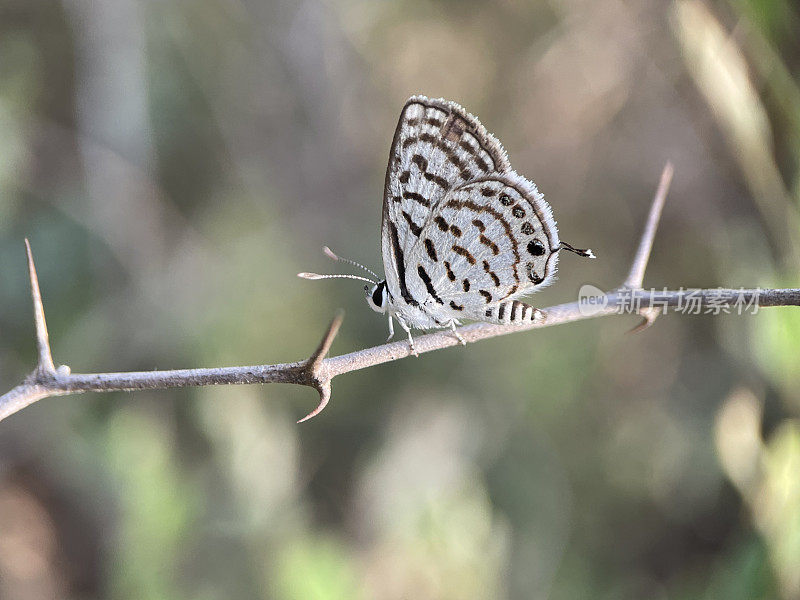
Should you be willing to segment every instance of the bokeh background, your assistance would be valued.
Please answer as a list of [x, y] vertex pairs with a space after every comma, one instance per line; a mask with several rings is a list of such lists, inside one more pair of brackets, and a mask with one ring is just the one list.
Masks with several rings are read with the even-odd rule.
[[[382, 185], [389, 144], [402, 103], [413, 93], [448, 97], [464, 105], [503, 141], [517, 170], [534, 179], [552, 204], [564, 239], [596, 250], [596, 262], [564, 255], [559, 282], [534, 298], [538, 306], [574, 300], [584, 282], [611, 289], [623, 280], [663, 165], [673, 160], [676, 174], [645, 282], [646, 287], [797, 287], [800, 283], [800, 8], [791, 0], [551, 0], [545, 1], [279, 0], [1, 0], [0, 5], [0, 384], [6, 392], [30, 371], [36, 357], [22, 238], [30, 237], [38, 265], [56, 361], [83, 372], [273, 363], [301, 359], [310, 353], [338, 307], [348, 312], [334, 355], [383, 342], [387, 323], [365, 306], [360, 286], [348, 281], [307, 282], [296, 272], [340, 270], [319, 252], [323, 244], [378, 269]], [[294, 422], [318, 401], [312, 389], [276, 385], [64, 397], [43, 401], [0, 423], [0, 598], [149, 599], [209, 598], [345, 599], [800, 598], [800, 311], [786, 308], [745, 316], [665, 316], [643, 334], [625, 335], [638, 319], [617, 317], [504, 337], [338, 377], [332, 402], [321, 416], [299, 427]]]

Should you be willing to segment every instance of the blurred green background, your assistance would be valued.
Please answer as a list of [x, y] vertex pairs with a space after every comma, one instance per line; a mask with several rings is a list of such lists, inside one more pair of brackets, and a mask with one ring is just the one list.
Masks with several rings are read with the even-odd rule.
[[[0, 387], [7, 392], [31, 370], [36, 356], [22, 239], [29, 236], [36, 256], [56, 362], [86, 372], [272, 363], [302, 359], [312, 351], [337, 307], [348, 311], [334, 355], [383, 342], [387, 323], [365, 306], [360, 286], [347, 281], [307, 282], [296, 272], [339, 270], [319, 252], [322, 245], [379, 269], [381, 193], [389, 145], [399, 111], [409, 94], [443, 96], [463, 104], [503, 141], [517, 170], [535, 180], [553, 206], [564, 239], [596, 250], [599, 261], [563, 256], [559, 282], [533, 298], [537, 306], [574, 300], [584, 282], [608, 289], [623, 281], [663, 165], [671, 159], [677, 170], [644, 286], [797, 287], [800, 282], [800, 10], [793, 0], [550, 0], [546, 1], [302, 0], [88, 1], [0, 0]], [[65, 397], [45, 400], [0, 423], [0, 598], [149, 599], [209, 598], [344, 599], [800, 598], [800, 310], [766, 309], [753, 316], [665, 316], [646, 332], [627, 337], [635, 317], [610, 318], [500, 338], [338, 377], [330, 406], [309, 424], [293, 423], [318, 402], [313, 390], [276, 385]]]

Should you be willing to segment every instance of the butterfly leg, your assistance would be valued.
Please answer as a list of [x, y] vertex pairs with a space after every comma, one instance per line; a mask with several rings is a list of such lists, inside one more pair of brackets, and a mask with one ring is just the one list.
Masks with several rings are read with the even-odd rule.
[[411, 334], [411, 328], [399, 317], [397, 317], [398, 322], [408, 335], [409, 344], [410, 350], [413, 355], [418, 357], [418, 353], [416, 351], [414, 344], [413, 338]]
[[392, 340], [394, 336], [394, 332], [393, 319], [391, 315], [390, 314], [388, 318], [389, 328], [389, 335], [386, 341], [388, 342]]
[[455, 320], [451, 320], [449, 324], [453, 334], [463, 347], [464, 346], [465, 346], [467, 342], [466, 341], [458, 332], [456, 329], [457, 324]]

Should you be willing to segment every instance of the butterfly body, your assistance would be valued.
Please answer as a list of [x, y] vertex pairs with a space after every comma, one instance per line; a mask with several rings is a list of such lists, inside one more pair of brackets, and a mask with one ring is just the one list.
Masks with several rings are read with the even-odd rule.
[[367, 301], [374, 310], [388, 314], [391, 333], [394, 317], [408, 334], [413, 348], [410, 329], [454, 328], [464, 319], [502, 323], [525, 323], [541, 317], [542, 313], [517, 299], [551, 283], [556, 275], [559, 249], [567, 249], [592, 258], [591, 251], [575, 249], [559, 240], [558, 230], [549, 205], [533, 183], [513, 170], [501, 143], [485, 129], [477, 119], [454, 102], [415, 95], [405, 103], [391, 145], [383, 198], [382, 249], [385, 279], [366, 289]]

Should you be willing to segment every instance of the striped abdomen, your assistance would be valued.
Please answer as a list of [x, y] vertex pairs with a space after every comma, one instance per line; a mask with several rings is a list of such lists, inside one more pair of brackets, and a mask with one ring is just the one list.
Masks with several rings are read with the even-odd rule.
[[527, 324], [543, 318], [543, 313], [537, 309], [525, 303], [515, 300], [503, 302], [486, 310], [485, 316], [491, 321], [502, 324], [516, 324], [518, 325]]

